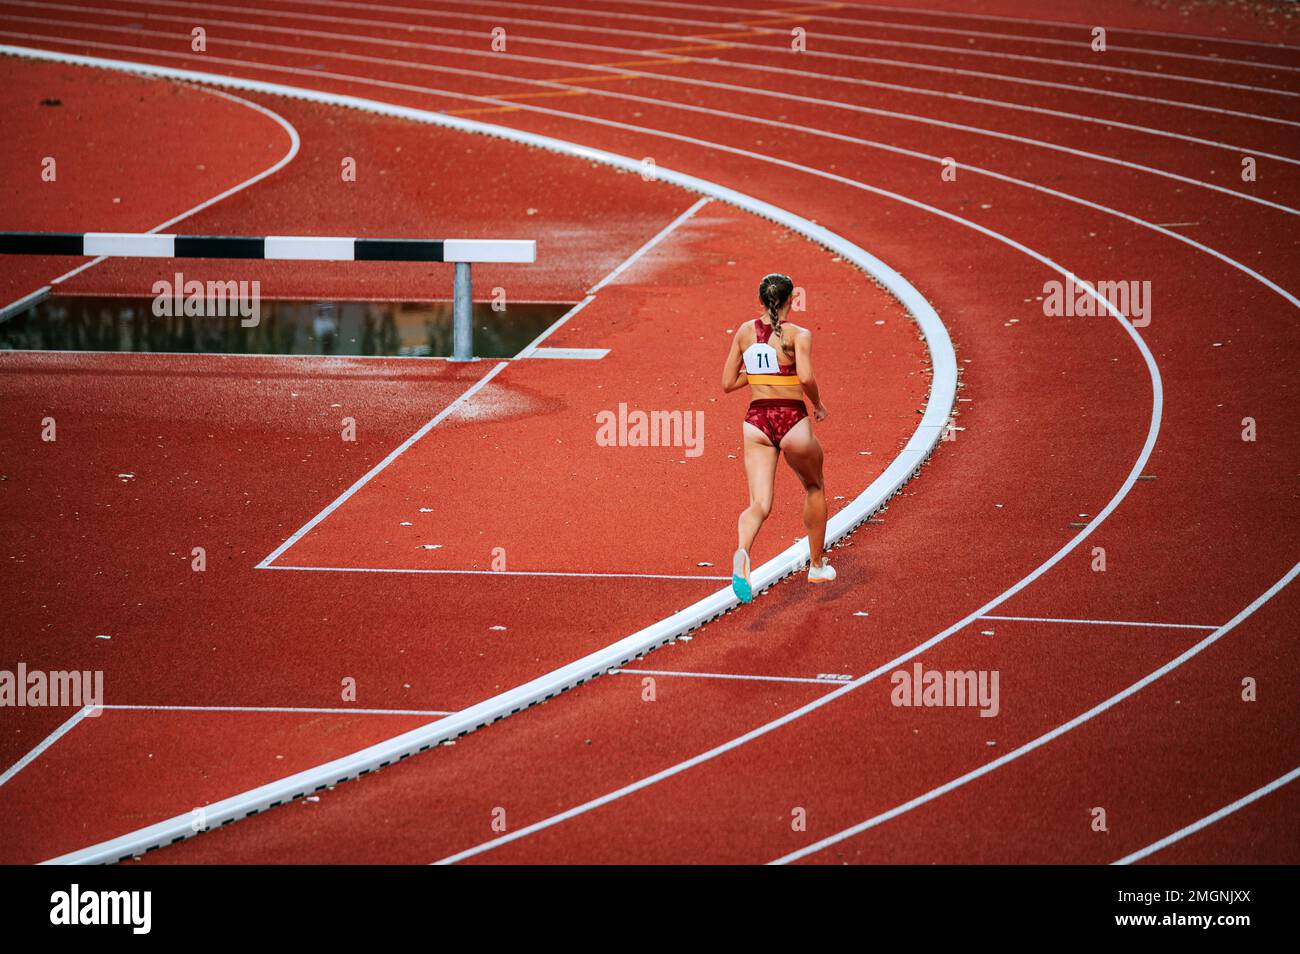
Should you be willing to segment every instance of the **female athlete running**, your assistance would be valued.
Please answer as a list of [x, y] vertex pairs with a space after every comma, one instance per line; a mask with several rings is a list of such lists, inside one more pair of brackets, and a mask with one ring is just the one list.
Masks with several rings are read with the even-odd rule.
[[752, 602], [749, 550], [771, 509], [777, 461], [781, 451], [805, 487], [804, 521], [808, 534], [810, 556], [809, 583], [833, 582], [836, 575], [823, 552], [827, 512], [822, 474], [823, 453], [804, 404], [805, 395], [813, 402], [815, 419], [821, 422], [828, 413], [820, 398], [811, 363], [811, 331], [787, 322], [794, 285], [788, 276], [776, 273], [763, 277], [758, 296], [766, 314], [742, 325], [734, 336], [723, 373], [723, 388], [727, 394], [748, 384], [753, 398], [743, 423], [744, 455], [750, 502], [738, 520], [738, 547], [733, 562], [732, 588], [742, 603]]

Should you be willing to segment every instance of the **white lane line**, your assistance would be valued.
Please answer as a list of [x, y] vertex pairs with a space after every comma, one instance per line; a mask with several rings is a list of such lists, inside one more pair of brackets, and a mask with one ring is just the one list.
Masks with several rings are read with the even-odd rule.
[[588, 294], [582, 299], [576, 303], [558, 319], [516, 354], [515, 359], [529, 359], [537, 357], [537, 352], [541, 344], [562, 327], [573, 317], [583, 310], [594, 301], [595, 295]]
[[[1142, 164], [1011, 133], [908, 113], [841, 101], [725, 82], [704, 80], [656, 72], [641, 75], [648, 80], [767, 97], [933, 126], [974, 135], [1005, 140], [1130, 169], [1213, 191], [1294, 214], [1300, 210], [1215, 184]], [[512, 60], [604, 73], [608, 69], [586, 63], [514, 54]], [[548, 84], [567, 89], [581, 88], [607, 97], [637, 99], [632, 95], [610, 90], [595, 90], [558, 81], [518, 80], [536, 85]], [[400, 45], [425, 48], [435, 51], [451, 52], [457, 48], [405, 42]], [[640, 100], [671, 106], [675, 101], [640, 98]], [[883, 148], [890, 147], [867, 140], [849, 137], [854, 141]], [[356, 41], [354, 37], [336, 34], [322, 34], [327, 37]], [[763, 118], [745, 114], [735, 114], [736, 118], [743, 118], [756, 121]], [[446, 67], [435, 71], [453, 72], [458, 68]], [[1136, 127], [1145, 132], [1155, 132], [1145, 127]], [[921, 153], [906, 152], [913, 155], [926, 155]], [[1284, 161], [1297, 162], [1283, 157]], [[979, 169], [968, 165], [967, 169]]]
[[616, 278], [690, 218], [709, 201], [709, 197], [702, 197], [646, 242], [587, 292], [586, 297], [578, 303], [521, 350], [515, 357], [520, 359], [537, 357], [539, 346], [594, 300], [598, 291]]
[[589, 294], [595, 294], [606, 285], [614, 281], [623, 273], [680, 226], [691, 218], [711, 200], [706, 196], [699, 199], [656, 235], [649, 240], [621, 264], [590, 289]]
[[[727, 68], [865, 87], [1054, 117], [1183, 141], [1236, 153], [1298, 165], [1300, 159], [1224, 142], [1099, 117], [947, 91], [908, 86], [859, 77], [781, 67], [769, 64], [726, 60]], [[989, 129], [948, 122], [938, 119], [825, 99], [826, 106], [856, 111], [1036, 145], [1041, 148], [1082, 155], [1096, 160], [1124, 166], [1240, 196], [1245, 194], [1143, 165]], [[609, 45], [518, 35], [515, 42], [560, 48], [660, 59], [668, 66], [682, 61], [714, 68], [718, 62], [701, 57]], [[348, 40], [432, 52], [443, 52], [461, 56], [479, 54], [476, 50], [357, 34], [357, 30], [346, 34], [262, 26], [268, 31]], [[733, 89], [795, 101], [804, 99], [785, 92], [696, 79], [658, 71], [642, 75], [654, 81], [722, 89]], [[510, 54], [513, 61], [553, 65], [605, 74], [612, 69], [578, 61], [566, 61], [514, 53]], [[313, 14], [314, 21], [391, 28], [393, 21]], [[482, 32], [415, 25], [409, 29], [445, 35], [479, 37]], [[258, 16], [300, 19], [301, 15], [295, 12], [258, 10]], [[173, 5], [244, 12], [245, 8], [218, 5], [177, 3]], [[215, 21], [208, 18], [206, 22], [248, 27], [240, 21]], [[651, 34], [662, 39], [680, 41], [680, 37], [668, 34]], [[92, 9], [60, 4], [63, 9], [80, 10]], [[468, 16], [464, 19], [482, 19], [497, 22], [497, 18]], [[186, 18], [155, 16], [159, 19], [172, 19], [189, 23]], [[130, 12], [113, 12], [108, 15], [130, 16]], [[538, 21], [510, 21], [532, 23]]]
[[[1300, 214], [1296, 208], [1234, 189], [1140, 163], [1048, 141], [925, 116], [842, 101], [714, 81], [691, 79], [656, 73], [646, 75], [653, 80], [759, 96], [925, 125], [981, 137], [999, 139], [1118, 167], [1204, 189], [1291, 214]], [[769, 118], [727, 110], [722, 111], [611, 90], [589, 89], [603, 97], [653, 103], [668, 107], [727, 116], [737, 119], [771, 125], [779, 122]], [[934, 161], [939, 159], [923, 152], [833, 131], [789, 123], [790, 127], [813, 134]], [[969, 163], [961, 163], [963, 169], [993, 176], [1004, 176]], [[573, 90], [587, 87], [556, 81], [544, 82]], [[551, 61], [575, 69], [580, 68], [582, 64]], [[542, 85], [543, 81], [522, 81]], [[521, 60], [530, 58], [515, 56]]]
[[[290, 140], [289, 150], [276, 162], [262, 171], [154, 227], [143, 234], [154, 234], [190, 217], [276, 173], [294, 159], [300, 150], [301, 142], [296, 128], [283, 117], [266, 107], [220, 89], [202, 86], [193, 86], [196, 90], [234, 102], [266, 115], [284, 129]], [[104, 261], [107, 256], [100, 256], [78, 266], [50, 281], [48, 285], [0, 309], [0, 314], [10, 314], [17, 310], [17, 306], [28, 298], [50, 291], [56, 286]]]
[[[675, 140], [738, 155], [805, 172], [858, 188], [867, 188], [857, 181], [794, 162], [732, 146], [665, 130], [655, 129], [583, 114], [565, 112], [561, 109], [553, 109], [533, 104], [525, 104], [518, 101], [504, 100], [489, 96], [477, 96], [431, 87], [385, 81], [349, 74], [329, 73], [323, 70], [298, 70], [284, 66], [259, 66], [259, 69], [264, 69], [278, 73], [306, 73], [316, 78], [328, 78], [389, 88], [400, 88], [425, 94], [452, 97], [452, 99], [462, 99], [526, 110], [572, 120], [620, 129], [633, 131], [658, 138]], [[1275, 292], [1295, 307], [1300, 308], [1300, 300], [1277, 283], [1257, 272], [1247, 265], [1182, 234], [1155, 225], [1148, 221], [1105, 205], [1045, 186], [979, 167], [969, 165], [965, 168], [975, 173], [1039, 192], [1106, 214], [1165, 236], [1212, 257], [1254, 279]], [[738, 120], [782, 127], [789, 129], [790, 123], [771, 120], [762, 117], [752, 116], [681, 103], [668, 103], [648, 97], [629, 94], [618, 94], [609, 90], [599, 90], [593, 87], [569, 87], [564, 84], [547, 81], [529, 81], [529, 79], [520, 79], [520, 83], [532, 84], [536, 86], [565, 88], [563, 89], [579, 88], [587, 94], [597, 96], [610, 96], [664, 107], [714, 115], [731, 120]], [[932, 156], [884, 143], [880, 143], [843, 134], [814, 129], [804, 126], [793, 127], [810, 135], [816, 135], [879, 149], [933, 162], [940, 161], [940, 157]], [[379, 57], [357, 57], [346, 55], [321, 52], [320, 56], [337, 56], [343, 58], [358, 58], [388, 65], [405, 65], [413, 68], [446, 70], [453, 73], [476, 74], [475, 70], [462, 70], [391, 60]], [[94, 47], [122, 48], [132, 52], [152, 53], [156, 51], [135, 47], [122, 47], [116, 44], [87, 42], [83, 45]], [[29, 55], [23, 47], [0, 47], [0, 51], [16, 52], [18, 56]], [[251, 84], [255, 85], [261, 81], [240, 81], [234, 78], [226, 78], [227, 83]], [[590, 295], [572, 310], [571, 315], [590, 302]], [[246, 61], [230, 60], [231, 64], [239, 65], [241, 69], [251, 65]], [[227, 62], [220, 57], [208, 56], [214, 62]], [[160, 56], [180, 56], [173, 53], [156, 53]], [[568, 315], [561, 318], [556, 324], [567, 320]], [[176, 70], [180, 73], [187, 73], [187, 70]], [[494, 72], [490, 77], [499, 78]], [[4, 31], [0, 31], [0, 35], [4, 35]]]
[[30, 764], [79, 723], [88, 714], [92, 707], [86, 706], [80, 709], [41, 742], [4, 772], [0, 777], [0, 786], [4, 785]]
[[[1054, 42], [1072, 45], [1086, 44], [1091, 41], [1090, 31], [1095, 24], [979, 14], [919, 8], [898, 7], [856, 3], [840, 3], [841, 8], [870, 9], [885, 12], [972, 19], [1073, 28], [1084, 31], [1079, 40]], [[1131, 34], [1137, 36], [1154, 36], [1195, 42], [1250, 46], [1278, 50], [1300, 50], [1300, 46], [1233, 38], [1117, 27], [1110, 31], [1115, 34]], [[370, 3], [338, 3], [321, 1], [312, 3], [313, 7], [342, 7], [428, 14], [439, 12], [420, 8], [384, 6]], [[583, 29], [592, 32], [636, 32], [632, 31], [606, 31], [593, 27], [583, 27], [573, 24], [550, 24], [540, 21], [527, 21], [546, 26], [562, 27], [567, 30]], [[495, 22], [511, 22], [505, 17], [473, 17], [467, 12], [456, 11], [445, 15], [454, 15], [461, 19], [491, 19]], [[1043, 37], [1030, 34], [1006, 36], [1010, 39], [1052, 42]], [[650, 34], [656, 38], [682, 40], [682, 34]], [[786, 10], [752, 11], [758, 14], [790, 15]], [[899, 24], [905, 28], [934, 31], [935, 29], [916, 24]], [[406, 28], [408, 24], [392, 21], [384, 21], [398, 29]], [[267, 15], [273, 14], [253, 8], [232, 8]], [[1216, 62], [1235, 62], [1221, 57], [1200, 57]], [[605, 11], [583, 9], [583, 13], [605, 16]], [[172, 6], [204, 6], [197, 3], [173, 3]], [[724, 8], [733, 13], [749, 14], [739, 8]], [[1133, 52], [1154, 53], [1158, 52], [1139, 48], [1132, 48]], [[313, 14], [312, 20], [336, 19]], [[528, 9], [536, 9], [535, 5], [513, 4]], [[694, 9], [699, 9], [693, 4], [679, 4]], [[720, 25], [735, 26], [734, 20]], [[301, 18], [301, 13], [275, 15], [291, 15]], [[844, 18], [849, 22], [868, 22]], [[1107, 47], [1112, 50], [1129, 48]], [[311, 2], [311, 0], [297, 0], [297, 2]], [[1245, 64], [1256, 61], [1239, 61]], [[697, 24], [703, 21], [690, 21]]]
[[[1194, 75], [1149, 70], [999, 51], [849, 35], [841, 31], [823, 35], [826, 42], [888, 47], [892, 49], [917, 50], [966, 57], [973, 57], [1052, 66], [1059, 72], [1077, 69], [1136, 76], [1148, 79], [1186, 82], [1195, 84], [1288, 96], [1300, 96], [1300, 93], [1270, 87], [1216, 80]], [[574, 14], [595, 19], [633, 20], [697, 28], [735, 28], [743, 31], [770, 30], [788, 35], [789, 24], [766, 24], [750, 22], [739, 26], [733, 21], [705, 20], [548, 5], [548, 12]], [[531, 5], [497, 0], [480, 0], [477, 6], [531, 9]], [[777, 11], [760, 11], [732, 8], [731, 13], [747, 17]], [[710, 40], [726, 42], [728, 38], [709, 35]], [[953, 30], [949, 31], [969, 38], [970, 32]], [[1075, 47], [1081, 50], [1091, 50], [1081, 41]], [[288, 0], [288, 2], [312, 2], [312, 0]], [[687, 35], [683, 39], [692, 40], [696, 35]], [[554, 24], [559, 29], [569, 24]]]
[[[1090, 523], [1030, 574], [962, 620], [877, 670], [769, 723], [717, 747], [593, 801], [492, 842], [488, 842], [446, 860], [467, 857], [570, 818], [700, 764], [814, 711], [837, 697], [855, 689], [948, 638], [1029, 585], [1075, 549], [1120, 505], [1142, 472], [1154, 446], [1162, 413], [1163, 393], [1159, 372], [1150, 350], [1129, 321], [1089, 285], [1084, 288], [1102, 310], [1115, 318], [1137, 347], [1147, 367], [1152, 387], [1152, 407], [1147, 436], [1132, 469], [1114, 496]], [[19, 55], [32, 55], [119, 69], [137, 70], [195, 78], [201, 75], [207, 81], [249, 89], [274, 89], [283, 94], [343, 105], [349, 105], [465, 129], [491, 129], [496, 135], [526, 140], [533, 134], [465, 119], [369, 101], [343, 94], [328, 94], [259, 81], [135, 63], [98, 60], [94, 58], [37, 50], [22, 50]], [[789, 168], [885, 197], [946, 219], [1001, 242], [1035, 260], [1064, 277], [1071, 278], [1070, 272], [1048, 257], [1004, 235], [962, 217], [911, 198], [823, 170], [729, 146], [664, 131], [647, 129], [533, 106], [536, 111], [642, 132], [651, 135], [693, 143], [722, 152], [737, 154]], [[174, 818], [66, 856], [64, 860], [81, 860], [116, 857], [112, 852], [187, 828], [187, 815]], [[509, 691], [444, 721], [465, 721], [472, 729], [479, 712], [504, 708], [509, 713], [513, 698]], [[265, 786], [221, 803], [220, 811], [239, 817], [245, 804], [264, 802], [271, 790]], [[576, 154], [586, 158], [602, 157], [609, 163], [633, 171], [640, 168], [640, 162], [580, 146]], [[689, 176], [661, 169], [659, 178], [703, 191], [721, 189]], [[698, 612], [711, 619], [714, 602], [721, 610], [735, 600], [725, 590], [698, 603]], [[592, 663], [582, 659], [533, 682], [551, 684], [554, 680], [567, 681], [566, 671], [587, 671]], [[796, 545], [764, 566], [774, 567], [765, 574], [775, 580], [781, 577], [775, 568], [789, 559], [797, 559]], [[354, 758], [335, 761], [370, 764], [394, 746], [382, 746], [384, 752], [365, 750]], [[948, 410], [930, 424], [936, 435], [946, 426]], [[620, 647], [642, 639], [638, 632], [610, 648]], [[275, 786], [275, 792], [297, 785], [294, 778]], [[532, 693], [531, 683], [511, 691], [526, 695]], [[916, 295], [917, 307], [924, 307], [924, 299]], [[458, 98], [479, 98], [458, 94], [448, 94]], [[941, 322], [930, 334], [941, 333]], [[846, 518], [842, 532], [852, 525]], [[834, 241], [829, 237], [821, 239], [826, 245]], [[872, 493], [869, 487], [863, 498]]]
[[[873, 28], [953, 35], [965, 38], [972, 36], [1034, 44], [1068, 47], [1076, 51], [1088, 48], [1088, 43], [1081, 39], [1070, 40], [1041, 36], [928, 26], [923, 24], [833, 16], [825, 13], [808, 10], [800, 14], [810, 20], [819, 20], [846, 26], [861, 26]], [[1138, 47], [1127, 47], [1107, 43], [1107, 52], [1133, 54], [1199, 61], [1219, 65], [1227, 64], [1284, 71], [1300, 71], [1300, 67], [1259, 61]], [[668, 0], [622, 0], [632, 5], [698, 10], [704, 9], [735, 14], [739, 8], [716, 5], [675, 2]], [[791, 14], [775, 9], [744, 11], [747, 18], [750, 14], [788, 18]]]
[[1124, 626], [1146, 628], [1164, 628], [1206, 630], [1214, 630], [1218, 626], [1208, 625], [1153, 622], [1079, 619], [1012, 616], [984, 616], [980, 619], [996, 620], [1095, 625]]
[[1123, 857], [1112, 863], [1114, 865], [1130, 865], [1151, 855], [1217, 822], [1300, 777], [1300, 766], [1224, 807], [1144, 848]]
[[401, 709], [330, 707], [271, 707], [237, 706], [161, 705], [141, 705], [107, 704], [100, 707], [105, 710], [140, 711], [218, 712], [231, 713], [264, 713], [360, 715], [389, 715], [444, 716], [453, 714], [454, 710]]
[[[728, 586], [667, 617], [568, 664], [444, 718], [342, 757], [206, 806], [207, 818], [215, 825], [235, 820], [324, 786], [355, 778], [473, 731], [583, 683], [729, 611], [739, 604]], [[933, 370], [926, 405], [911, 439], [885, 471], [828, 522], [827, 539], [831, 543], [853, 530], [918, 472], [945, 431], [956, 399], [956, 356], [945, 326], [931, 305], [905, 278], [870, 253], [827, 229], [789, 211], [724, 186], [661, 166], [655, 171], [659, 181], [712, 197], [774, 222], [846, 259], [888, 290], [913, 317], [928, 349]], [[42, 50], [0, 47], [0, 52], [101, 68], [144, 73], [270, 93], [506, 139], [630, 172], [640, 172], [644, 164], [638, 159], [512, 128], [354, 96], [222, 75]], [[189, 811], [52, 860], [58, 863], [114, 861], [194, 834]], [[752, 572], [755, 590], [763, 590], [807, 562], [807, 541], [804, 537]], [[879, 190], [900, 201], [915, 201]]]
[[1081, 714], [1000, 757], [902, 804], [775, 860], [772, 864], [784, 864], [801, 859], [908, 812], [1022, 757], [1082, 725], [1150, 685], [1212, 645], [1250, 616], [1300, 574], [1300, 561], [1279, 580], [1226, 623], [1184, 652], [1136, 682]]
[[[260, 67], [275, 72], [303, 72], [318, 78], [323, 77], [487, 103], [642, 133], [647, 135], [684, 142], [792, 168], [858, 188], [868, 188], [854, 180], [776, 157], [689, 136], [530, 104], [344, 74], [271, 66]], [[1173, 239], [1221, 261], [1266, 286], [1300, 309], [1300, 299], [1247, 265], [1180, 233], [1159, 227], [1148, 221], [1099, 203], [1014, 177], [973, 166], [966, 166], [969, 171], [1058, 198], [1110, 215]], [[882, 143], [758, 117], [679, 103], [669, 103], [644, 97], [585, 87], [573, 87], [551, 82], [520, 79], [522, 84], [569, 89], [577, 88], [590, 95], [608, 96], [655, 105], [786, 128], [795, 128], [810, 135], [850, 142], [937, 163], [940, 158]], [[501, 78], [496, 74], [437, 67], [388, 59], [337, 54], [341, 58], [360, 59], [391, 65], [400, 65]], [[119, 48], [135, 52], [152, 52], [145, 49], [87, 42], [89, 46]], [[558, 323], [563, 322], [590, 301], [590, 295]], [[0, 51], [7, 50], [25, 56], [22, 48], [0, 47]], [[246, 68], [249, 63], [235, 60], [230, 62]], [[224, 61], [217, 57], [209, 57], [213, 62]], [[246, 85], [260, 81], [238, 81]], [[323, 56], [337, 55], [321, 52]], [[159, 53], [164, 56], [180, 55]]]
[[282, 543], [257, 565], [255, 569], [274, 569], [269, 565], [383, 470], [406, 450], [472, 397], [504, 368], [508, 362], [499, 362], [488, 372], [361, 477], [356, 482]]
[[145, 705], [119, 705], [108, 704], [99, 706], [84, 706], [0, 776], [1, 787], [34, 761], [73, 728], [95, 708], [103, 710], [186, 711], [278, 713], [396, 715], [443, 716], [454, 714], [451, 710], [356, 709], [342, 708], [195, 706]]
[[788, 677], [764, 675], [675, 671], [618, 668], [611, 670], [611, 674], [630, 674], [675, 677], [686, 677], [727, 680], [791, 683], [811, 683], [825, 685], [833, 685], [845, 681], [807, 677]]
[[[902, 6], [895, 6], [858, 2], [842, 2], [840, 7], [914, 15], [981, 20], [1071, 28], [1089, 32], [1095, 24], [1025, 17], [951, 11]], [[1146, 36], [1154, 36], [1195, 42], [1253, 46], [1281, 50], [1300, 50], [1300, 46], [1227, 37], [1167, 31], [1158, 31], [1124, 27], [1115, 27], [1112, 32]]]
[[[1149, 221], [1102, 204], [1046, 186], [966, 163], [962, 168], [970, 172], [1057, 198], [1122, 220], [1172, 239], [1216, 259], [1261, 283], [1300, 309], [1300, 299], [1273, 281], [1236, 259], [1180, 233], [1158, 226]], [[877, 141], [737, 112], [717, 110], [690, 104], [662, 101], [627, 93], [538, 81], [532, 85], [560, 86], [567, 89], [584, 89], [590, 95], [630, 101], [801, 132], [809, 135], [858, 145], [939, 164], [943, 158]], [[662, 130], [648, 129], [614, 121], [532, 105], [515, 104], [518, 108], [632, 130], [664, 138], [679, 140], [799, 169], [809, 168], [786, 160]], [[1291, 214], [1300, 214], [1299, 210], [1266, 201], [1262, 203]], [[815, 173], [839, 182], [843, 178], [819, 171]], [[496, 101], [510, 106], [506, 100]], [[1223, 190], [1240, 197], [1239, 193]]]
[[[1300, 122], [1280, 117], [1211, 106], [1197, 102], [1145, 96], [1109, 89], [1046, 81], [995, 73], [904, 61], [812, 50], [806, 50], [800, 56], [812, 58], [827, 58], [983, 79], [1120, 99], [1247, 119], [1279, 125], [1300, 127]], [[83, 27], [136, 36], [156, 36], [161, 39], [174, 37], [173, 33], [49, 18], [8, 15], [4, 19], [29, 23], [78, 28]], [[585, 28], [575, 24], [564, 24], [566, 28], [595, 32], [671, 39], [677, 42], [692, 41], [694, 37], [609, 28]], [[5, 35], [29, 39], [33, 38], [80, 46], [121, 48], [113, 45], [61, 37], [30, 35], [4, 30]], [[249, 41], [226, 39], [225, 45], [305, 54], [301, 48]], [[316, 48], [313, 52], [323, 56], [367, 62], [372, 58], [360, 55], [326, 51]], [[533, 20], [506, 17], [493, 20], [498, 23], [520, 23], [554, 28], [561, 25]], [[730, 46], [769, 52], [769, 48], [756, 44], [729, 42]], [[366, 9], [393, 9], [439, 16], [438, 11], [424, 11], [407, 8], [383, 8], [372, 5]], [[287, 2], [308, 2], [315, 6], [352, 6], [312, 0], [287, 0]], [[438, 68], [426, 63], [406, 65], [416, 68]], [[306, 36], [314, 32], [304, 28], [293, 32]], [[158, 50], [148, 50], [154, 56], [170, 55]], [[221, 62], [217, 57], [204, 56], [210, 62]], [[234, 27], [248, 29], [245, 24], [233, 23]], [[183, 54], [170, 54], [176, 58], [189, 59]], [[1260, 87], [1264, 92], [1276, 92]]]
[[[1187, 101], [1145, 96], [1102, 88], [1032, 79], [1025, 77], [924, 63], [808, 49], [800, 53], [801, 57], [846, 61], [982, 79], [1121, 99], [1240, 117], [1289, 126], [1300, 126], [1300, 122], [1277, 117], [1248, 113]], [[669, 34], [604, 26], [598, 27], [514, 17], [491, 17], [492, 22], [499, 24], [517, 23], [562, 30], [669, 40], [679, 43], [703, 42], [712, 43], [724, 42], [733, 47], [754, 50], [770, 55], [772, 47], [761, 44], [685, 34]], [[307, 4], [313, 7], [360, 8], [367, 10], [419, 14], [424, 16], [465, 19], [465, 14], [391, 5], [349, 3], [330, 0], [284, 0], [290, 3]], [[1170, 79], [1169, 75], [1158, 71], [1147, 74], [1154, 79]], [[1063, 70], [1078, 64], [1060, 61]], [[1262, 92], [1277, 92], [1267, 87], [1253, 87]], [[40, 22], [39, 18], [12, 17]], [[701, 21], [687, 21], [699, 25]]]
[[[390, 88], [397, 88], [540, 113], [698, 145], [804, 171], [809, 167], [776, 157], [664, 130], [647, 128], [612, 120], [514, 101], [323, 71], [302, 71], [287, 67], [261, 66], [273, 72], [304, 72], [310, 75]], [[1155, 232], [1217, 259], [1269, 288], [1299, 309], [1300, 299], [1249, 266], [1189, 237], [1111, 207], [1045, 186], [968, 164], [968, 171], [1057, 198], [1112, 216]], [[581, 89], [585, 94], [614, 98], [787, 129], [795, 129], [806, 134], [855, 144], [937, 163], [943, 158], [879, 142], [761, 117], [681, 103], [657, 100], [632, 94], [553, 82], [518, 79], [521, 84], [568, 90]], [[503, 79], [497, 74], [388, 59], [321, 52], [321, 56], [361, 60], [383, 64]], [[857, 181], [816, 169], [812, 174], [851, 185]], [[85, 45], [148, 53], [147, 49], [89, 42]], [[590, 302], [590, 296], [557, 322], [557, 326]], [[1297, 211], [1265, 200], [1264, 204], [1292, 213]], [[242, 67], [249, 66], [245, 61], [229, 61]], [[213, 62], [222, 61], [217, 57], [209, 57]], [[226, 41], [243, 46], [239, 41]]]
[[[826, 37], [829, 41], [874, 46], [1024, 62], [1052, 66], [1060, 72], [1078, 69], [1137, 76], [1148, 79], [1181, 82], [1289, 96], [1300, 94], [1269, 87], [1215, 80], [1199, 76], [1138, 69], [1073, 60], [1064, 60], [1021, 54], [847, 35], [838, 31]], [[738, 35], [771, 28], [766, 24], [684, 18], [549, 5], [546, 11], [604, 20], [625, 20], [705, 29], [728, 28], [743, 31]], [[697, 42], [702, 39], [742, 47], [766, 48], [754, 43], [733, 43], [725, 36], [709, 35], [703, 38], [697, 33], [659, 34], [641, 30], [590, 26], [579, 23], [547, 22], [507, 17], [492, 17], [496, 23], [519, 22], [546, 26], [566, 31], [585, 30], [611, 34], [658, 38], [668, 36], [680, 42]], [[464, 19], [464, 13], [369, 3], [332, 2], [328, 0], [285, 0], [289, 3], [307, 4], [315, 8], [356, 8], [401, 13], [417, 13], [425, 16]], [[520, 9], [536, 13], [536, 5], [498, 0], [482, 0], [476, 6]], [[801, 55], [816, 55], [845, 60], [866, 59], [852, 54], [809, 49]], [[885, 61], [901, 68], [928, 69], [934, 65], [908, 61]], [[974, 75], [1005, 79], [1011, 78], [1000, 74], [984, 74], [973, 71], [956, 70]], [[750, 17], [761, 12], [734, 9], [734, 13]], [[1068, 87], [1096, 93], [1091, 87]], [[159, 0], [140, 0], [145, 3], [155, 3]], [[786, 24], [780, 32], [789, 31]]]
[[258, 567], [262, 569], [292, 571], [383, 573], [453, 575], [472, 575], [514, 577], [573, 577], [582, 578], [696, 580], [715, 581], [730, 580], [729, 576], [686, 574], [661, 574], [626, 572], [537, 571], [502, 571], [470, 569], [403, 568], [337, 567], [291, 565], [278, 564]]
[[[1136, 346], [1149, 372], [1152, 390], [1152, 405], [1146, 440], [1120, 488], [1096, 516], [1071, 539], [1032, 572], [969, 615], [906, 652], [849, 683], [771, 721], [697, 755], [582, 804], [440, 860], [435, 864], [450, 864], [472, 857], [571, 819], [622, 798], [709, 761], [814, 712], [830, 702], [890, 672], [962, 630], [1034, 582], [1072, 552], [1120, 505], [1145, 469], [1158, 435], [1163, 406], [1163, 385], [1153, 354], [1132, 325], [1113, 305], [1089, 286], [1085, 291], [1097, 301], [1099, 307], [1117, 321]], [[912, 199], [830, 173], [808, 169], [813, 174], [879, 194], [949, 220], [1015, 249], [1060, 274], [1069, 275], [1064, 268], [1052, 259], [1000, 233], [946, 211]], [[794, 166], [784, 160], [768, 159], [773, 163]], [[730, 147], [716, 146], [726, 152]]]
[[1061, 72], [1077, 69], [1139, 77], [1146, 80], [1170, 81], [1288, 97], [1300, 97], [1300, 92], [1252, 84], [1213, 79], [1194, 75], [1090, 63], [1078, 60], [1063, 60], [1032, 55], [931, 44], [862, 37], [837, 36], [832, 41], [869, 46], [876, 46], [941, 53], [961, 58], [966, 56], [1016, 63], [1027, 63], [1050, 66]]
[[[52, 285], [44, 285], [34, 291], [14, 300], [0, 308], [0, 322], [5, 320], [28, 309], [43, 300], [52, 290]], [[13, 350], [24, 350], [22, 349], [9, 349]]]

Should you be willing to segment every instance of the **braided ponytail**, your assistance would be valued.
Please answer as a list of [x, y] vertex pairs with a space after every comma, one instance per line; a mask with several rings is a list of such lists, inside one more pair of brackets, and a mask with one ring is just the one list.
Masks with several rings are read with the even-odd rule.
[[767, 275], [761, 280], [759, 288], [759, 299], [773, 325], [773, 333], [779, 337], [781, 333], [781, 322], [780, 312], [792, 294], [794, 287], [792, 280], [786, 275], [779, 273], [772, 273]]

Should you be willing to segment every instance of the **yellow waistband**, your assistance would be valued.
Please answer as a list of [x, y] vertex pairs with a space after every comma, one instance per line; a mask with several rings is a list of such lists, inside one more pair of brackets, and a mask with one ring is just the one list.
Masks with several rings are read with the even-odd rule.
[[752, 375], [747, 375], [747, 382], [751, 385], [757, 384], [762, 385], [794, 387], [800, 386], [801, 383], [797, 375]]

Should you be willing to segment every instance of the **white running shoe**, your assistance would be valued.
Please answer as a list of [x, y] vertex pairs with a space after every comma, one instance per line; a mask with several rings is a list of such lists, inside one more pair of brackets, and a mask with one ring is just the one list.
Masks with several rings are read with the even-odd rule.
[[808, 582], [813, 583], [825, 583], [834, 581], [836, 578], [836, 572], [834, 568], [830, 566], [827, 557], [823, 557], [820, 565], [810, 565], [808, 576]]

